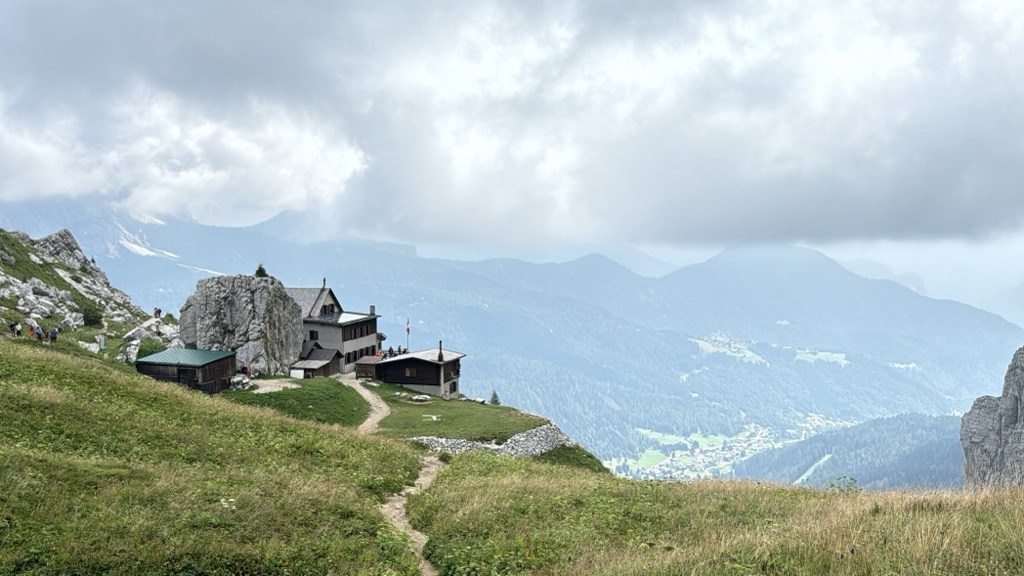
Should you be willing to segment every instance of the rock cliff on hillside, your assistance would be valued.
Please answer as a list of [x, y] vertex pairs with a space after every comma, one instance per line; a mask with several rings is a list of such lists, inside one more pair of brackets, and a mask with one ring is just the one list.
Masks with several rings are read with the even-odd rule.
[[286, 292], [281, 282], [274, 278], [260, 278], [244, 275], [207, 278], [199, 281], [194, 292], [182, 307], [180, 320], [181, 338], [187, 347], [193, 345], [200, 349], [236, 350], [238, 365], [246, 361], [253, 369], [278, 374], [286, 373], [289, 365], [297, 359], [301, 351], [302, 337], [302, 316], [300, 307]]
[[1002, 395], [998, 397], [984, 396], [977, 399], [970, 410], [961, 418], [961, 441], [964, 451], [964, 465], [965, 485], [974, 487], [987, 486], [1024, 485], [1024, 408], [1024, 347], [1016, 351], [1006, 373]]
[[80, 328], [84, 322], [82, 303], [83, 299], [92, 303], [102, 312], [103, 320], [122, 323], [132, 323], [146, 315], [125, 293], [112, 287], [103, 271], [90, 259], [86, 257], [73, 235], [66, 229], [34, 241], [23, 233], [0, 231], [0, 301], [10, 301], [14, 310], [6, 314], [16, 320], [24, 319], [29, 326], [40, 324], [52, 325], [56, 324], [69, 329]]

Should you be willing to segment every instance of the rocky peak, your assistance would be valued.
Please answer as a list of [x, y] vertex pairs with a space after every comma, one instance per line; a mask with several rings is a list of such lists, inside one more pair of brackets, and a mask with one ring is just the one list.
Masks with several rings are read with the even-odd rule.
[[1024, 346], [1016, 351], [1006, 373], [1001, 397], [983, 396], [977, 399], [970, 410], [961, 419], [961, 441], [965, 457], [964, 464], [965, 484], [972, 487], [991, 486], [1024, 486], [1024, 412], [1022, 404], [1024, 397]]
[[287, 293], [280, 281], [272, 277], [260, 278], [248, 275], [209, 277], [199, 281], [194, 292], [182, 307], [180, 320], [181, 338], [185, 345], [201, 349], [236, 350], [238, 364], [245, 362], [253, 369], [276, 374], [287, 373], [288, 368], [300, 355], [302, 340], [302, 312], [299, 306]]
[[71, 329], [81, 328], [84, 320], [82, 302], [89, 301], [103, 314], [103, 320], [129, 324], [146, 315], [133, 303], [128, 295], [112, 286], [102, 270], [86, 257], [73, 235], [66, 229], [34, 241], [22, 232], [0, 231], [0, 313], [4, 310], [4, 301], [11, 303], [14, 310], [7, 314], [13, 317], [21, 316], [30, 327], [38, 323], [55, 324]]

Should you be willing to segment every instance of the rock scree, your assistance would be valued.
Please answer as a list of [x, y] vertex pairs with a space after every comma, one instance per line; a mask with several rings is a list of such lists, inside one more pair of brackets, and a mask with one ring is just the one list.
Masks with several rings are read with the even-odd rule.
[[573, 444], [570, 438], [563, 433], [555, 424], [547, 424], [512, 436], [504, 444], [489, 443], [460, 439], [453, 439], [433, 437], [415, 437], [410, 439], [424, 444], [432, 451], [456, 454], [479, 449], [491, 451], [512, 456], [536, 456], [561, 446]]

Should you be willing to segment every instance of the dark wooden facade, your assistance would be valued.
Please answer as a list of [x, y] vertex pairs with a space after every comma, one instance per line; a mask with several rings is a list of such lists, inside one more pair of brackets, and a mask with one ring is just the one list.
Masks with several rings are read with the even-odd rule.
[[236, 375], [236, 352], [222, 351], [175, 349], [170, 349], [136, 360], [136, 369], [139, 373], [161, 381], [173, 382], [210, 394], [214, 394], [230, 387], [231, 378]]
[[439, 348], [385, 357], [375, 364], [375, 379], [409, 388], [418, 392], [445, 397], [459, 394], [458, 381], [461, 369], [460, 361], [464, 354], [444, 349]]
[[356, 378], [363, 379], [376, 379], [376, 365], [382, 358], [382, 356], [374, 355], [370, 355], [358, 359], [355, 363], [355, 372]]

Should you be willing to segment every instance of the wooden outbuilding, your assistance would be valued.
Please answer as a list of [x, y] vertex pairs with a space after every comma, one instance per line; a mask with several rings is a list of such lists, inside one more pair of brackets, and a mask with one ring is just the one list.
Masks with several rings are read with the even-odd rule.
[[376, 376], [376, 366], [383, 358], [383, 356], [377, 355], [372, 355], [370, 356], [364, 356], [355, 362], [355, 375], [357, 379], [374, 379]]
[[301, 378], [328, 377], [341, 372], [341, 354], [339, 350], [330, 348], [312, 347], [304, 358], [291, 365], [289, 373], [291, 377]]
[[135, 366], [138, 372], [157, 380], [177, 383], [210, 394], [214, 394], [230, 387], [231, 378], [236, 375], [236, 355], [235, 351], [203, 350], [172, 348], [136, 360]]

